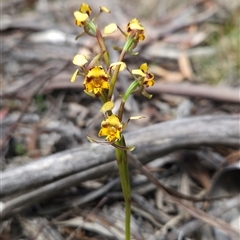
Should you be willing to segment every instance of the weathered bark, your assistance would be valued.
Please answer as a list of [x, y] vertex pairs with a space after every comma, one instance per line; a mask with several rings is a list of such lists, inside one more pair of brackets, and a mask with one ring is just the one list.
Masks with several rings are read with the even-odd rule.
[[161, 83], [159, 82], [155, 84], [153, 88], [149, 89], [149, 92], [154, 94], [159, 93], [164, 93], [182, 96], [195, 97], [201, 98], [230, 103], [240, 103], [240, 98], [239, 94], [240, 88], [235, 88], [217, 87], [213, 87], [205, 85], [199, 85], [183, 84]]
[[[202, 117], [195, 117], [170, 121], [146, 127], [136, 131], [125, 134], [128, 146], [133, 145], [137, 148], [133, 152], [142, 163], [146, 163], [152, 160], [156, 157], [162, 156], [179, 149], [192, 146], [212, 145], [222, 145], [234, 147], [239, 147], [239, 120], [238, 116], [204, 116]], [[24, 189], [30, 188], [45, 184], [73, 174], [89, 170], [93, 171], [93, 168], [114, 161], [114, 147], [89, 143], [72, 150], [65, 151], [45, 157], [19, 167], [1, 172], [1, 195], [12, 194], [20, 191]], [[107, 171], [112, 171], [114, 165], [110, 164], [108, 169], [104, 168], [102, 174], [106, 174]], [[88, 176], [92, 179], [95, 176], [101, 175], [101, 171]], [[87, 175], [82, 179], [87, 181]]]

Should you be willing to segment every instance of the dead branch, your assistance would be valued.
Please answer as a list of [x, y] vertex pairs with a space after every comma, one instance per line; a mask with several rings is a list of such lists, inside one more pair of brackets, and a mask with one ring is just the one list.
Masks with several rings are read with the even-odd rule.
[[[227, 87], [213, 87], [205, 85], [182, 84], [170, 83], [166, 83], [156, 82], [154, 86], [150, 89], [148, 91], [155, 94], [164, 93], [188, 97], [195, 97], [207, 99], [224, 102], [235, 103], [240, 103], [239, 89], [235, 89]], [[69, 83], [68, 79], [70, 79], [70, 74], [66, 75], [67, 74], [60, 74], [46, 85], [43, 90], [44, 93], [50, 92], [56, 89], [77, 89], [81, 90], [83, 87], [81, 82]]]
[[117, 166], [116, 162], [108, 162], [110, 163], [103, 164], [78, 173], [73, 174], [69, 176], [45, 185], [29, 192], [21, 195], [10, 200], [2, 204], [1, 209], [1, 218], [5, 219], [19, 212], [32, 204], [51, 197], [55, 195], [64, 189], [68, 188], [72, 186], [76, 186], [80, 183], [86, 181], [90, 179], [94, 179], [109, 174], [109, 172], [117, 172]]
[[[222, 145], [234, 147], [239, 147], [239, 136], [238, 129], [239, 120], [238, 116], [205, 116], [201, 117], [197, 117], [175, 120], [154, 125], [132, 132], [126, 134], [127, 144], [136, 146], [134, 153], [143, 164], [149, 162], [158, 156], [162, 156], [170, 153], [178, 149], [194, 146], [211, 145]], [[54, 181], [61, 178], [80, 172], [85, 171], [94, 167], [114, 161], [114, 149], [109, 146], [88, 143], [77, 148], [65, 151], [45, 157], [19, 167], [1, 172], [2, 179], [1, 180], [1, 195], [12, 194], [27, 188], [31, 188]]]
[[208, 99], [225, 102], [236, 103], [240, 103], [239, 90], [240, 89], [234, 89], [219, 87], [202, 86], [198, 85], [183, 84], [179, 84], [163, 83], [157, 82], [150, 90], [149, 88], [149, 92], [154, 93], [164, 93], [183, 96], [192, 97], [198, 97]]

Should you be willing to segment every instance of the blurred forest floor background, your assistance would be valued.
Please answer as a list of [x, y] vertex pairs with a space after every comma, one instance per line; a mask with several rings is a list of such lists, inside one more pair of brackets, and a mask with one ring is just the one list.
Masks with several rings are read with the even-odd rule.
[[[138, 56], [127, 55], [125, 60], [130, 69], [138, 68], [141, 63], [147, 62], [150, 70], [155, 76], [155, 85], [146, 90], [154, 96], [149, 101], [138, 95], [131, 97], [126, 105], [126, 119], [137, 114], [148, 118], [128, 123], [126, 139], [137, 148], [132, 153], [146, 168], [147, 173], [132, 160], [131, 178], [132, 192], [132, 239], [146, 240], [177, 239], [205, 240], [210, 239], [223, 240], [240, 239], [240, 130], [239, 126], [240, 102], [240, 4], [238, 0], [178, 0], [126, 1], [87, 0], [93, 11], [92, 15], [97, 14], [100, 5], [111, 9], [111, 14], [102, 14], [96, 22], [101, 29], [107, 24], [114, 22], [124, 29], [131, 18], [138, 18], [145, 28], [146, 39], [137, 46]], [[124, 239], [124, 207], [113, 150], [110, 146], [101, 146], [88, 142], [86, 136], [96, 137], [102, 118], [99, 101], [88, 97], [83, 91], [83, 80], [79, 76], [74, 84], [69, 81], [76, 68], [71, 62], [75, 54], [83, 54], [90, 58], [99, 52], [95, 38], [84, 36], [75, 42], [75, 38], [82, 30], [74, 24], [73, 12], [77, 10], [82, 2], [55, 0], [2, 0], [1, 7], [1, 105], [0, 111], [1, 127], [1, 206], [0, 239], [53, 240], [63, 239], [90, 240]], [[118, 55], [110, 46], [123, 46], [124, 39], [120, 32], [116, 32], [108, 37], [107, 44], [112, 62], [117, 61]], [[130, 83], [131, 77], [123, 71], [118, 81], [115, 102], [119, 104], [119, 96]], [[159, 181], [159, 186], [151, 177]]]

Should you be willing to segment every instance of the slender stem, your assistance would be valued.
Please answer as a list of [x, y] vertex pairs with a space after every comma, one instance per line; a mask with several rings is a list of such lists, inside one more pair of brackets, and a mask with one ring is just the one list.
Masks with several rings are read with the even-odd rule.
[[124, 110], [125, 102], [123, 99], [122, 99], [118, 112], [118, 117], [121, 122], [122, 120]]
[[[123, 193], [125, 202], [125, 240], [130, 240], [131, 232], [130, 222], [131, 216], [131, 191], [130, 186], [129, 171], [127, 158], [127, 154], [126, 150], [121, 150], [123, 149], [116, 148], [116, 155], [118, 164], [120, 179]], [[118, 142], [118, 144], [122, 146], [126, 146], [125, 141], [123, 135], [122, 137]]]
[[131, 221], [130, 223], [131, 219], [131, 200], [130, 198], [129, 202], [125, 200], [125, 238], [126, 240], [130, 240], [131, 234]]
[[103, 38], [101, 33], [99, 29], [97, 27], [96, 36], [96, 37], [98, 41], [100, 47], [103, 53], [104, 63], [105, 61], [106, 67], [108, 69], [110, 65], [110, 61], [109, 56], [105, 43], [104, 38]]
[[107, 93], [105, 89], [104, 89], [100, 98], [103, 104], [107, 102]]
[[[126, 240], [131, 240], [130, 239], [131, 233], [131, 222], [130, 224], [131, 218], [131, 191], [130, 187], [129, 170], [127, 158], [127, 153], [128, 152], [124, 151], [125, 153], [124, 169], [125, 173], [126, 184], [127, 192], [125, 198], [125, 236]], [[124, 140], [124, 145], [126, 145], [125, 142]], [[129, 239], [128, 238], [129, 236]]]
[[[110, 81], [110, 88], [108, 94], [108, 100], [111, 100], [113, 93], [115, 85], [118, 75], [121, 65], [117, 65], [115, 68], [115, 69]], [[123, 59], [125, 55], [126, 52], [123, 50], [120, 55], [118, 60], [119, 62], [123, 61]]]

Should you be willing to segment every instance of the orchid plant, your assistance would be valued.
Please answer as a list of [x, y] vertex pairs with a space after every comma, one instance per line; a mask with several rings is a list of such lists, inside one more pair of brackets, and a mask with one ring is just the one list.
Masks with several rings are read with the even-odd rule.
[[[85, 34], [95, 38], [99, 45], [99, 53], [89, 61], [84, 55], [75, 55], [72, 63], [78, 66], [72, 77], [70, 82], [74, 82], [79, 75], [84, 77], [83, 85], [85, 93], [94, 98], [99, 98], [102, 104], [100, 111], [103, 113], [103, 118], [98, 135], [100, 137], [106, 137], [104, 141], [97, 140], [90, 137], [87, 138], [92, 142], [111, 145], [115, 148], [116, 156], [118, 165], [121, 184], [125, 202], [125, 239], [130, 240], [131, 233], [130, 228], [131, 206], [131, 195], [127, 151], [131, 151], [135, 148], [132, 146], [127, 146], [125, 142], [123, 131], [131, 119], [140, 119], [144, 116], [138, 116], [130, 117], [125, 123], [122, 121], [125, 104], [130, 95], [141, 92], [146, 97], [150, 99], [151, 95], [146, 92], [144, 88], [154, 86], [154, 75], [148, 72], [148, 66], [145, 62], [137, 69], [130, 70], [124, 62], [124, 58], [127, 53], [134, 55], [138, 54], [133, 52], [134, 48], [138, 45], [139, 41], [145, 40], [144, 28], [141, 24], [138, 19], [134, 18], [126, 25], [126, 32], [114, 23], [108, 25], [101, 31], [95, 23], [95, 22], [102, 12], [111, 13], [106, 7], [100, 7], [100, 10], [96, 17], [90, 18], [92, 11], [91, 7], [87, 3], [82, 3], [78, 11], [74, 11], [75, 24], [85, 30], [75, 38], [77, 39]], [[105, 38], [116, 30], [120, 30], [125, 40], [124, 47], [116, 49], [121, 51], [117, 62], [111, 63], [109, 53], [105, 44]], [[124, 93], [121, 94], [121, 103], [116, 115], [112, 111], [114, 104], [114, 93], [115, 85], [118, 79], [119, 73], [125, 69], [129, 71], [132, 81]]]

